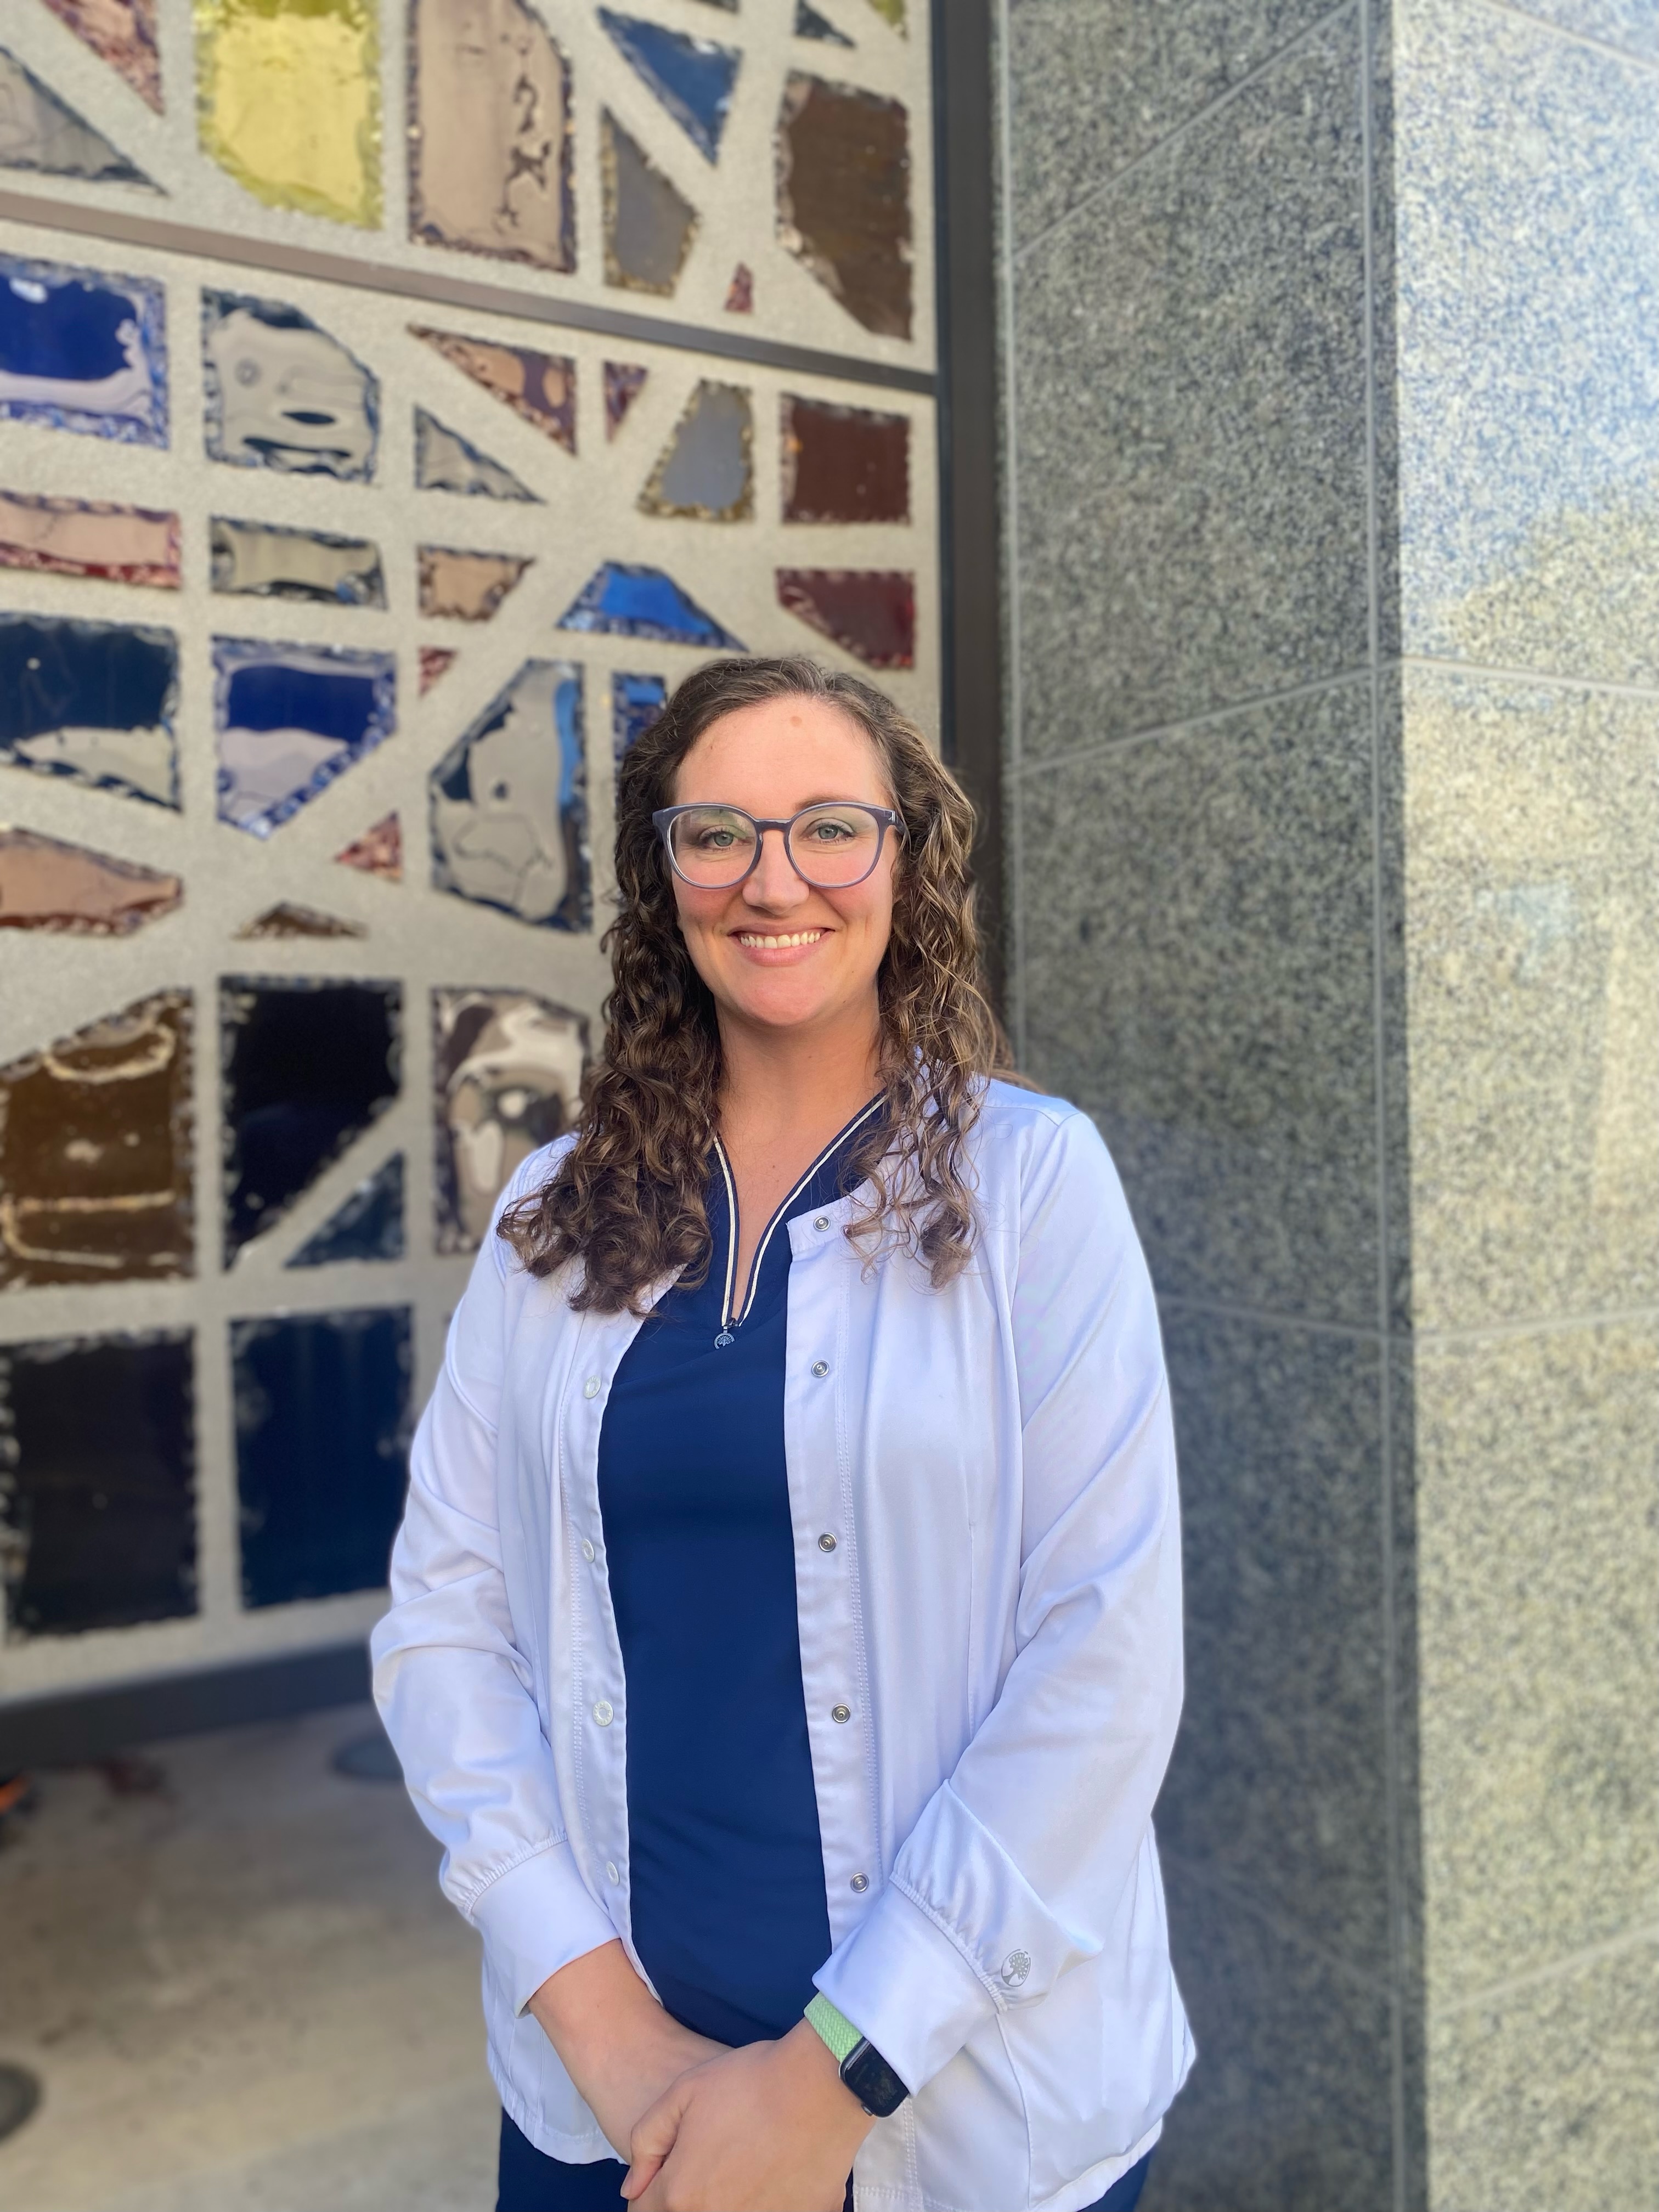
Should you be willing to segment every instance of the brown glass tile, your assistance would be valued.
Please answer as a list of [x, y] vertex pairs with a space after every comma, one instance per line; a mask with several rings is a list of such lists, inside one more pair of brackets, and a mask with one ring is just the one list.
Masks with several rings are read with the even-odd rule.
[[156, 113], [162, 112], [163, 104], [158, 43], [156, 0], [45, 0], [52, 13], [125, 80]]
[[588, 1029], [583, 1016], [521, 990], [437, 989], [432, 993], [438, 1249], [444, 1254], [474, 1250], [486, 1232], [496, 1199], [512, 1173], [530, 1154], [570, 1127], [578, 1109]]
[[177, 1277], [192, 1272], [191, 996], [184, 991], [153, 994], [0, 1070], [0, 1285], [31, 1285]]
[[420, 612], [426, 617], [483, 622], [491, 618], [532, 563], [530, 557], [485, 553], [424, 545], [418, 549]]
[[572, 358], [553, 356], [534, 349], [491, 343], [425, 327], [411, 326], [411, 331], [486, 391], [509, 406], [525, 421], [572, 453], [575, 453], [575, 362]]
[[177, 514], [100, 502], [13, 493], [0, 493], [0, 567], [88, 577], [173, 589], [179, 584], [179, 525]]
[[422, 645], [418, 649], [419, 676], [418, 682], [419, 695], [424, 696], [449, 669], [458, 657], [456, 650]]
[[697, 228], [697, 212], [606, 110], [600, 119], [605, 282], [611, 286], [662, 295], [672, 294]]
[[724, 303], [725, 312], [749, 313], [754, 311], [754, 274], [747, 264], [740, 262], [735, 266]]
[[534, 9], [518, 0], [412, 0], [409, 44], [410, 231], [419, 240], [568, 273], [575, 267], [569, 71], [564, 57]]
[[[403, 871], [400, 820], [397, 812], [389, 813], [334, 856], [337, 862], [392, 881], [401, 881]], [[422, 648], [422, 664], [429, 650], [436, 655], [436, 649]], [[446, 664], [455, 656], [443, 655]]]
[[776, 573], [778, 599], [786, 609], [870, 666], [908, 668], [914, 665], [915, 626], [914, 577], [907, 572], [781, 568]]
[[125, 935], [176, 908], [183, 896], [180, 878], [83, 848], [18, 829], [0, 828], [0, 927], [86, 935]]
[[907, 522], [909, 519], [908, 459], [909, 421], [908, 416], [814, 401], [787, 394], [782, 398], [783, 520], [796, 522]]
[[779, 118], [776, 148], [779, 234], [782, 241], [863, 326], [875, 334], [909, 338], [913, 323], [908, 113], [902, 102], [796, 72], [788, 77]]
[[607, 440], [613, 438], [633, 403], [646, 383], [648, 372], [644, 367], [607, 361], [604, 363], [604, 381]]
[[281, 902], [267, 909], [235, 933], [237, 940], [345, 938], [362, 939], [368, 933], [360, 924], [343, 921], [298, 902]]

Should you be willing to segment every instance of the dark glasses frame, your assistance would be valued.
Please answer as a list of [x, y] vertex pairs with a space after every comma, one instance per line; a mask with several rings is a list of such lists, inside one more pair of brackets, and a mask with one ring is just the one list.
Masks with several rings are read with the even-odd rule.
[[[775, 830], [781, 835], [786, 856], [799, 878], [813, 889], [848, 889], [867, 879], [880, 863], [889, 830], [902, 837], [905, 828], [902, 817], [896, 811], [864, 801], [818, 801], [785, 819], [757, 818], [740, 807], [721, 802], [700, 802], [673, 805], [653, 811], [652, 821], [659, 834], [674, 873], [695, 889], [733, 890], [742, 884], [759, 865], [765, 832]], [[796, 860], [792, 848], [793, 828], [805, 817], [836, 807], [859, 810], [876, 820], [878, 832], [876, 849], [868, 868], [858, 876], [842, 883], [826, 885], [815, 883]], [[733, 815], [749, 823], [757, 834], [749, 865], [728, 882], [714, 884], [699, 882], [681, 866], [673, 851], [672, 824], [684, 815], [711, 811]]]

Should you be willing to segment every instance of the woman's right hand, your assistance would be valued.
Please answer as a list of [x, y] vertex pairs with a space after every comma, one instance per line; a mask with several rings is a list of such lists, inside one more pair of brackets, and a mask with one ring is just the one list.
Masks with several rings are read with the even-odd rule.
[[635, 1971], [619, 1940], [604, 1944], [553, 1974], [530, 1999], [528, 2008], [541, 2026], [615, 2152], [626, 2163], [633, 2130], [641, 2118], [684, 2071], [722, 2053], [726, 2047], [684, 2027], [668, 2014]]

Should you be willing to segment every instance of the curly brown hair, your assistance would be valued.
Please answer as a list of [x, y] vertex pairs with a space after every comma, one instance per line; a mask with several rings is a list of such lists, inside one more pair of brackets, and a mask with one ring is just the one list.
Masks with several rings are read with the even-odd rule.
[[847, 714], [875, 745], [903, 827], [895, 875], [891, 936], [878, 974], [879, 1070], [886, 1107], [848, 1158], [847, 1187], [868, 1183], [872, 1196], [846, 1232], [871, 1255], [892, 1245], [911, 1249], [940, 1288], [966, 1265], [976, 1227], [965, 1149], [988, 1075], [1012, 1072], [1006, 1040], [983, 990], [969, 860], [975, 818], [966, 794], [894, 702], [872, 684], [795, 656], [720, 659], [688, 677], [623, 759], [617, 793], [616, 870], [619, 912], [602, 942], [613, 961], [603, 1054], [586, 1077], [576, 1140], [546, 1186], [506, 1211], [498, 1229], [532, 1273], [548, 1276], [574, 1258], [583, 1263], [570, 1304], [601, 1312], [639, 1311], [643, 1293], [669, 1275], [702, 1280], [712, 1249], [703, 1193], [717, 1122], [723, 1060], [714, 1005], [679, 932], [670, 868], [651, 817], [673, 800], [676, 773], [697, 739], [721, 716], [763, 702], [796, 696], [826, 701]]

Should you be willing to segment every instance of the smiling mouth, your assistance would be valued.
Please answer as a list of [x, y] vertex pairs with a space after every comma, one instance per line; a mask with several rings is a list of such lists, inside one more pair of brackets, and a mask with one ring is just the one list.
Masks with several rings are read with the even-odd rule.
[[740, 944], [749, 949], [778, 949], [813, 945], [828, 933], [821, 928], [787, 933], [762, 933], [751, 932], [735, 933]]

